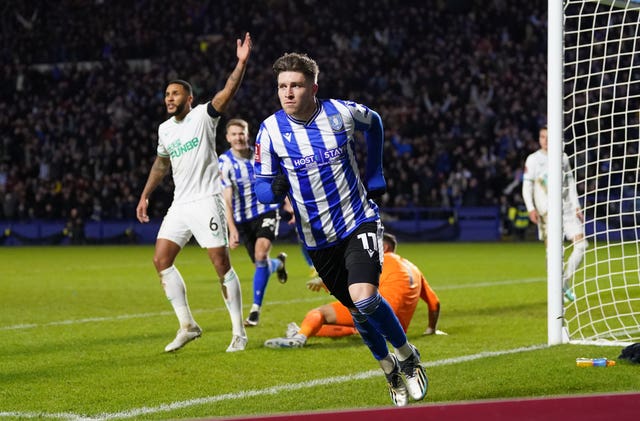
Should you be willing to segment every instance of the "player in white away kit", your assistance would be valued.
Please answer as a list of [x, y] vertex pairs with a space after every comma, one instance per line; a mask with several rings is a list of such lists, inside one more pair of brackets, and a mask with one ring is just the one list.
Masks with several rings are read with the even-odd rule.
[[[319, 69], [315, 61], [303, 54], [291, 53], [281, 57], [272, 65], [277, 81], [277, 91], [282, 108], [262, 122], [256, 141], [256, 179], [255, 192], [262, 203], [279, 203], [287, 194], [293, 207], [297, 230], [320, 276], [331, 293], [350, 310], [356, 328], [385, 373], [393, 403], [402, 406], [408, 404], [408, 395], [417, 400], [424, 398], [428, 383], [418, 350], [409, 343], [401, 325], [388, 303], [377, 291], [382, 263], [382, 227], [377, 206], [369, 196], [386, 188], [382, 167], [383, 131], [382, 120], [377, 113], [363, 105], [348, 101], [316, 98]], [[360, 177], [355, 151], [354, 131], [362, 131], [367, 143], [366, 188]], [[389, 352], [387, 339], [395, 349], [394, 353]]]
[[175, 187], [173, 201], [158, 232], [153, 261], [168, 299], [171, 303], [179, 321], [180, 327], [174, 340], [165, 347], [166, 352], [174, 351], [200, 336], [202, 331], [192, 316], [187, 299], [185, 283], [174, 262], [182, 247], [194, 236], [201, 247], [205, 248], [220, 280], [223, 297], [231, 318], [233, 336], [227, 352], [241, 351], [245, 349], [247, 338], [243, 323], [241, 293], [239, 279], [230, 262], [227, 225], [215, 145], [217, 125], [220, 117], [240, 86], [251, 50], [251, 39], [248, 32], [242, 40], [238, 38], [236, 52], [238, 61], [222, 90], [216, 93], [211, 102], [192, 107], [193, 95], [191, 85], [183, 80], [174, 80], [168, 83], [165, 94], [165, 105], [170, 118], [159, 125], [157, 155], [137, 207], [137, 219], [142, 223], [150, 222], [147, 213], [149, 197], [171, 168]]
[[[563, 175], [562, 188], [563, 231], [566, 239], [573, 242], [573, 250], [565, 266], [563, 278], [563, 290], [565, 301], [575, 301], [575, 296], [571, 288], [571, 279], [581, 263], [588, 244], [585, 237], [582, 223], [584, 219], [578, 199], [576, 186], [567, 154], [563, 153], [562, 162], [562, 171]], [[540, 240], [544, 240], [546, 247], [547, 239], [548, 195], [547, 181], [548, 177], [548, 132], [547, 127], [542, 127], [539, 132], [539, 141], [541, 148], [527, 157], [524, 170], [522, 194], [531, 221], [538, 226], [538, 235]]]

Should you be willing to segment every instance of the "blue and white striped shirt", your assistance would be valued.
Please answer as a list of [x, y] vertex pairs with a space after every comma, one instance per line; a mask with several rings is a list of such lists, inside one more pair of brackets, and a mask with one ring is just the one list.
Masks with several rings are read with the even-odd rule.
[[354, 131], [368, 131], [372, 125], [372, 111], [363, 105], [343, 100], [317, 100], [318, 107], [315, 114], [306, 122], [297, 120], [280, 110], [266, 119], [261, 125], [256, 141], [256, 177], [273, 177], [281, 172], [286, 175], [291, 185], [289, 196], [295, 212], [298, 232], [307, 248], [316, 249], [328, 247], [345, 238], [364, 222], [377, 221], [379, 217], [378, 209], [374, 202], [367, 199], [366, 189], [359, 175], [359, 169], [355, 154]]
[[247, 159], [233, 155], [232, 150], [231, 149], [220, 155], [219, 160], [222, 188], [231, 187], [233, 191], [232, 198], [233, 216], [235, 223], [243, 223], [251, 220], [265, 213], [279, 208], [279, 204], [263, 204], [258, 201], [253, 186], [255, 180], [254, 171], [254, 154], [251, 159]]

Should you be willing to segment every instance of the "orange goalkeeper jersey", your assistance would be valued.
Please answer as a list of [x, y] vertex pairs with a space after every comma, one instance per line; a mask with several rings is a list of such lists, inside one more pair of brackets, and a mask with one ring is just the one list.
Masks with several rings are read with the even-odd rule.
[[[439, 299], [429, 285], [421, 271], [411, 262], [395, 253], [385, 252], [384, 257], [383, 267], [379, 283], [379, 292], [388, 301], [406, 333], [420, 298], [426, 303], [430, 311], [438, 310]], [[336, 301], [331, 304], [335, 311], [338, 325], [353, 326], [352, 318], [348, 309]]]

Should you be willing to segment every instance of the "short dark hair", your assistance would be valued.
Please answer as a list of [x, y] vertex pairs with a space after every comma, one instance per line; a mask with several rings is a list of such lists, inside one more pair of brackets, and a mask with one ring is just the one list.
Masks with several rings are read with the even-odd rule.
[[395, 252], [397, 245], [397, 241], [396, 237], [392, 234], [384, 232], [383, 237], [383, 242], [384, 242], [388, 243], [390, 247], [392, 252]]
[[182, 86], [187, 91], [189, 95], [193, 96], [193, 89], [190, 83], [184, 80], [180, 79], [175, 79], [168, 82], [167, 87], [172, 84], [178, 84]]
[[276, 79], [281, 72], [290, 71], [303, 73], [307, 79], [311, 79], [315, 83], [317, 83], [319, 71], [319, 68], [316, 62], [307, 55], [300, 53], [286, 53], [276, 60], [273, 65], [273, 69]]

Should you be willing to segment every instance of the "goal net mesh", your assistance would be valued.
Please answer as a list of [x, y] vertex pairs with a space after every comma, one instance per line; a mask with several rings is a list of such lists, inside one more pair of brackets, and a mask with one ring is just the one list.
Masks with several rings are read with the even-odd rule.
[[[572, 282], [576, 300], [565, 306], [565, 328], [571, 342], [603, 343], [624, 343], [640, 341], [640, 278], [639, 274], [640, 252], [639, 124], [640, 110], [640, 1], [604, 1], [564, 0], [564, 53], [563, 74], [564, 151], [568, 154], [577, 184], [578, 194], [584, 211], [585, 233], [590, 244], [584, 256], [583, 264], [573, 277]], [[571, 253], [571, 244], [566, 244], [564, 250], [565, 257]]]

